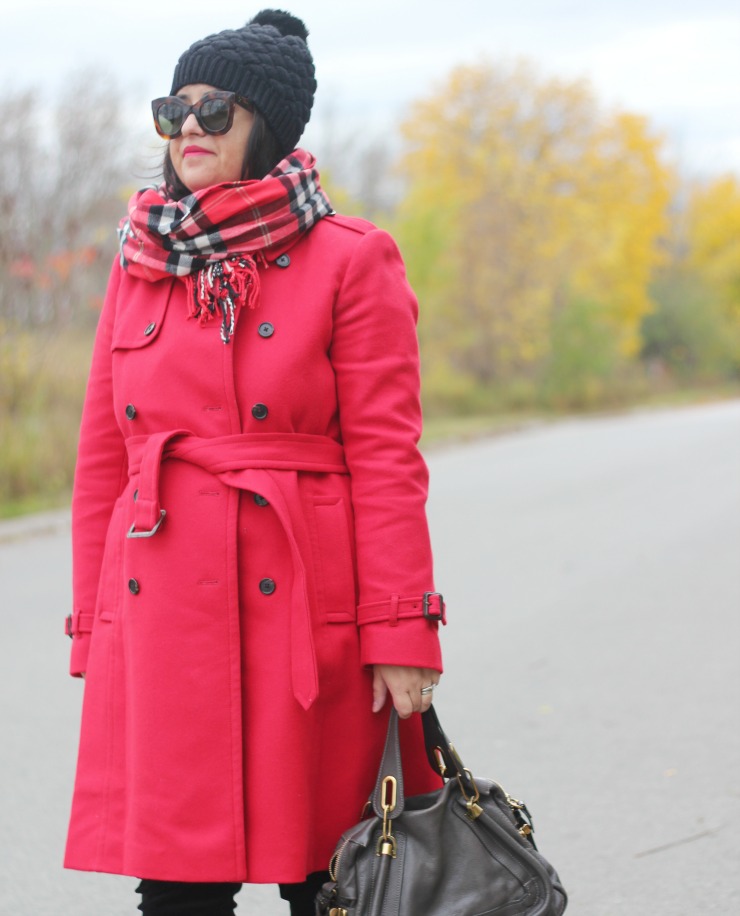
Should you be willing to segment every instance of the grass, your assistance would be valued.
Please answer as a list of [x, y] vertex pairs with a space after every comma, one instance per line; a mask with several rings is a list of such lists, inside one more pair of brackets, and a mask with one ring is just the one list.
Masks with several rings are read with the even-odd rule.
[[570, 411], [522, 409], [518, 411], [495, 413], [479, 413], [455, 416], [433, 415], [425, 419], [421, 447], [427, 449], [487, 437], [511, 433], [522, 429], [575, 415], [583, 417], [625, 414], [636, 409], [651, 408], [656, 409], [698, 405], [740, 398], [740, 381], [646, 391], [644, 396], [630, 400], [617, 407], [597, 406], [587, 410]]
[[725, 400], [740, 398], [740, 381], [703, 385], [662, 391], [654, 391], [650, 392], [634, 406], [659, 407], [676, 407], [697, 405]]
[[421, 447], [427, 449], [443, 445], [471, 441], [480, 438], [510, 433], [534, 424], [542, 423], [549, 417], [523, 411], [518, 413], [488, 414], [478, 414], [466, 416], [432, 416], [425, 419]]
[[71, 490], [66, 490], [55, 494], [32, 496], [22, 499], [9, 501], [0, 505], [0, 520], [6, 520], [43, 512], [66, 508], [69, 506], [71, 498]]
[[55, 334], [5, 332], [0, 339], [0, 517], [10, 517], [60, 506], [68, 499], [72, 481], [81, 411], [92, 346], [92, 332], [68, 329]]

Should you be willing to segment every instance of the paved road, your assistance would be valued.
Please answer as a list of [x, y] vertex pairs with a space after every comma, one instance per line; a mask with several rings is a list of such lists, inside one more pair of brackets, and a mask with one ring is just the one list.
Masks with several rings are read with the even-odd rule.
[[[443, 632], [447, 671], [435, 705], [471, 769], [497, 779], [534, 810], [541, 850], [557, 865], [571, 895], [571, 916], [709, 916], [740, 911], [740, 401], [713, 406], [564, 423], [429, 454], [433, 482], [430, 510], [439, 586], [445, 590], [453, 623]], [[59, 623], [69, 603], [69, 558], [65, 518], [52, 517], [36, 536], [15, 538], [5, 525], [0, 530], [0, 574], [4, 623], [0, 708], [0, 913], [16, 916], [134, 916], [132, 880], [64, 872], [60, 864], [73, 770], [81, 684], [65, 676], [68, 646]], [[285, 914], [273, 887], [244, 889], [239, 910], [273, 916]]]

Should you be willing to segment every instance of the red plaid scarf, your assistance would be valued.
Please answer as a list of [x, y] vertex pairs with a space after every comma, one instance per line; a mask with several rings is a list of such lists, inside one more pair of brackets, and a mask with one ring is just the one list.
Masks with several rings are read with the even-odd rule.
[[285, 250], [322, 217], [332, 212], [331, 204], [321, 188], [314, 157], [299, 148], [280, 162], [264, 179], [219, 184], [191, 194], [178, 201], [166, 199], [164, 188], [146, 188], [134, 194], [129, 202], [128, 215], [119, 226], [121, 265], [133, 275], [152, 281], [172, 275], [185, 278], [190, 288], [191, 314], [203, 325], [219, 313], [221, 320], [221, 339], [228, 344], [234, 329], [236, 309], [243, 304], [253, 309], [259, 300], [259, 278], [257, 260], [264, 264], [266, 255]]

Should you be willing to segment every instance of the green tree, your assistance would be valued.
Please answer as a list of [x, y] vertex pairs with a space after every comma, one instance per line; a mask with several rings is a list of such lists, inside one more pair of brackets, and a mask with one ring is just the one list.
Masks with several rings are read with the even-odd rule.
[[667, 371], [672, 378], [680, 383], [689, 384], [715, 380], [732, 375], [737, 353], [736, 332], [728, 315], [707, 283], [698, 272], [684, 265], [674, 263], [659, 273], [653, 282], [652, 294], [657, 304], [656, 309], [644, 319], [642, 330], [642, 357], [654, 371]]

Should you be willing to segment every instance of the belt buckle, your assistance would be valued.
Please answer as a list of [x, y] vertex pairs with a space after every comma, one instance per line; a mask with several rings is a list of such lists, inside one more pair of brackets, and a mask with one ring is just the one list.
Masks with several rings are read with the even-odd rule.
[[135, 522], [131, 527], [127, 533], [127, 538], [148, 538], [153, 536], [159, 529], [166, 515], [166, 510], [162, 509], [160, 512], [160, 517], [151, 530], [145, 531], [147, 530], [137, 531], [135, 529]]
[[[423, 595], [423, 616], [428, 619], [439, 621], [444, 625], [446, 624], [446, 619], [444, 599], [442, 594], [438, 592], [425, 592]], [[431, 600], [435, 598], [438, 599], [438, 614], [430, 605]]]

